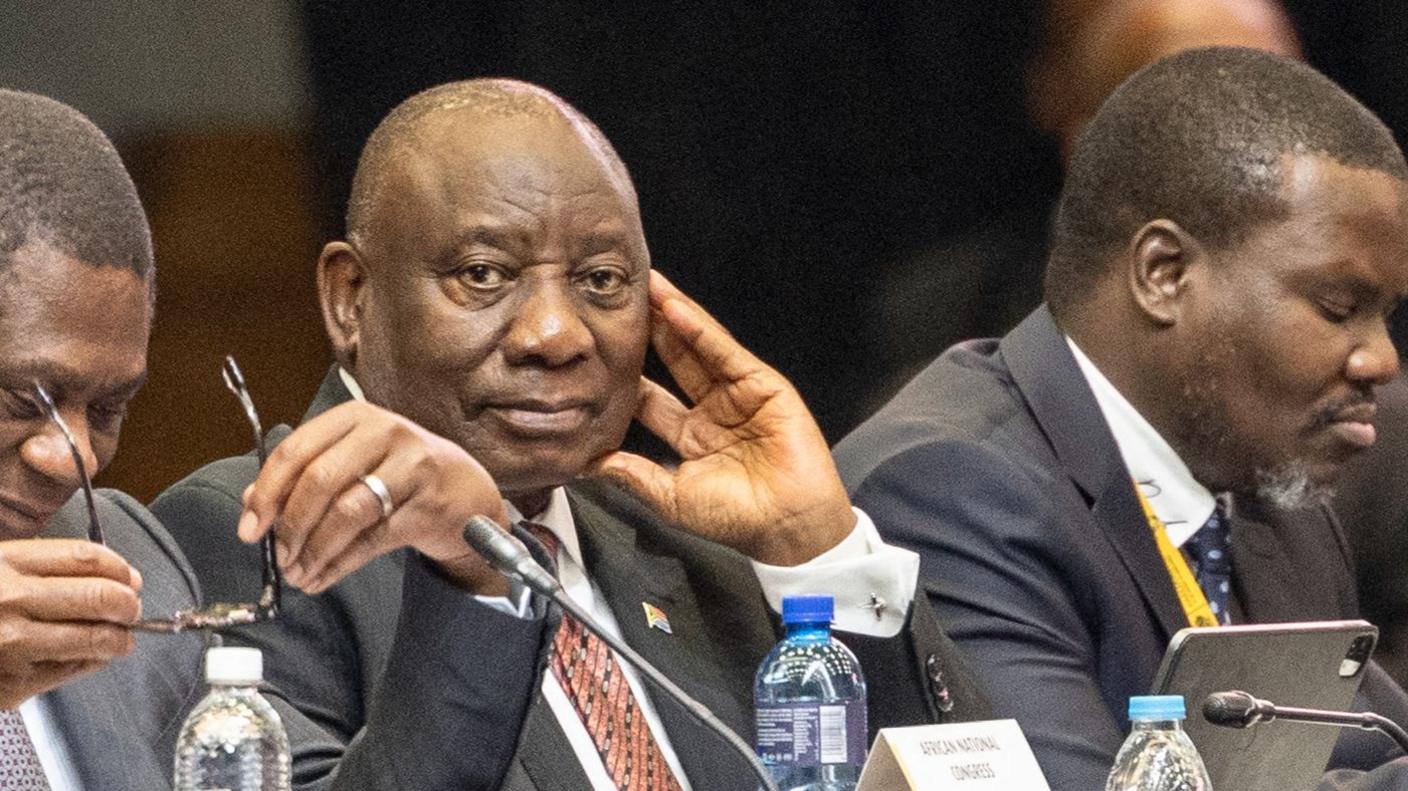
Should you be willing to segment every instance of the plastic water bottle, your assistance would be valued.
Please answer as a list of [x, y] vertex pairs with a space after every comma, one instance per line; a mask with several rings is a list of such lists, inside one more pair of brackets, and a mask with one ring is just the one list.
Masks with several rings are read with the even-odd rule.
[[782, 618], [787, 635], [764, 659], [755, 677], [756, 750], [782, 791], [848, 791], [855, 788], [865, 760], [868, 741], [865, 682], [855, 654], [830, 635], [834, 604], [831, 596], [791, 596], [783, 599]]
[[177, 743], [174, 791], [290, 791], [290, 749], [287, 737], [278, 714], [258, 690], [262, 677], [262, 655], [258, 649], [239, 647], [214, 647], [207, 650], [205, 676], [212, 689], [186, 719]]
[[1129, 717], [1132, 723], [1132, 731], [1120, 750], [1106, 784], [1106, 791], [1211, 791], [1212, 787], [1206, 768], [1196, 749], [1181, 724], [1186, 715], [1184, 698], [1179, 695], [1131, 697], [1129, 703]]

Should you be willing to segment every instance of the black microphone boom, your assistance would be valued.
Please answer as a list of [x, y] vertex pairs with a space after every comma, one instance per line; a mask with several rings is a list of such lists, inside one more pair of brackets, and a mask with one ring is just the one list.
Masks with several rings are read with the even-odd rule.
[[1373, 712], [1343, 712], [1278, 706], [1268, 701], [1259, 699], [1244, 691], [1213, 692], [1204, 700], [1203, 709], [1204, 718], [1211, 724], [1233, 728], [1246, 728], [1261, 722], [1269, 722], [1275, 719], [1343, 727], [1355, 727], [1367, 730], [1379, 730], [1393, 739], [1408, 754], [1408, 732], [1387, 718]]
[[548, 597], [580, 622], [589, 631], [604, 641], [616, 654], [630, 663], [650, 682], [680, 704], [697, 722], [713, 731], [744, 758], [766, 791], [778, 791], [776, 784], [753, 750], [706, 707], [694, 699], [618, 637], [603, 631], [593, 618], [567, 596], [558, 581], [535, 561], [521, 542], [488, 517], [476, 516], [469, 520], [464, 531], [465, 541], [505, 576], [520, 582], [538, 594]]

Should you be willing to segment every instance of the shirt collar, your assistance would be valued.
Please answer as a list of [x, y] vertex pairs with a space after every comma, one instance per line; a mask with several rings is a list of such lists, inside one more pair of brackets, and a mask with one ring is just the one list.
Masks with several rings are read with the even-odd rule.
[[1116, 442], [1131, 478], [1137, 482], [1154, 512], [1163, 523], [1170, 541], [1178, 548], [1201, 527], [1214, 512], [1216, 503], [1213, 494], [1196, 480], [1184, 462], [1158, 432], [1114, 386], [1068, 336], [1067, 342], [1081, 371], [1089, 385]]
[[[508, 512], [511, 524], [515, 524], [527, 518], [552, 532], [572, 561], [578, 565], [582, 565], [580, 546], [569, 502], [564, 487], [557, 487], [551, 493], [548, 506], [540, 513], [531, 517], [525, 517], [510, 501], [504, 500]], [[365, 400], [364, 391], [349, 372], [339, 365], [338, 373], [342, 381], [354, 399], [361, 401]]]
[[575, 564], [583, 568], [579, 542], [574, 520], [565, 488], [560, 486], [552, 490], [547, 507], [537, 515], [526, 518], [511, 502], [505, 501], [508, 512], [510, 523], [516, 524], [527, 519], [548, 529], [560, 542], [561, 548]]
[[353, 377], [344, 367], [339, 366], [337, 370], [341, 380], [355, 400], [362, 401], [366, 401], [364, 392], [357, 381]]

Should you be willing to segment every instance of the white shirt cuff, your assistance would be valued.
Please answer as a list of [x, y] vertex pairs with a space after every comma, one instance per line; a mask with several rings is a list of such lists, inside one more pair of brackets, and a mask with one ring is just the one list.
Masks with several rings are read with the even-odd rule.
[[842, 542], [806, 563], [796, 566], [774, 566], [753, 561], [752, 565], [768, 604], [776, 612], [780, 612], [783, 596], [807, 594], [831, 594], [835, 602], [834, 630], [884, 638], [898, 634], [904, 625], [918, 581], [919, 558], [914, 552], [885, 544], [868, 515], [854, 507], [857, 525]]
[[520, 583], [510, 579], [510, 593], [506, 596], [474, 596], [475, 600], [500, 612], [525, 620], [531, 620], [534, 616], [531, 605], [532, 601], [531, 590]]

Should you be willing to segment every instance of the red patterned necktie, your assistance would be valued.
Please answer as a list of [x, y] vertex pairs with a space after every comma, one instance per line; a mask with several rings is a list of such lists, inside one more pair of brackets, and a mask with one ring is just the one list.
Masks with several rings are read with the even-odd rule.
[[[611, 779], [621, 791], [680, 791], [680, 787], [649, 727], [615, 656], [604, 642], [584, 628], [576, 618], [565, 612], [554, 641], [551, 669], [586, 728]], [[556, 560], [561, 542], [544, 526], [525, 521], [521, 525], [542, 544], [551, 562], [549, 570], [556, 574]]]
[[8, 791], [50, 791], [50, 786], [20, 713], [16, 710], [2, 710], [0, 714], [0, 787]]

